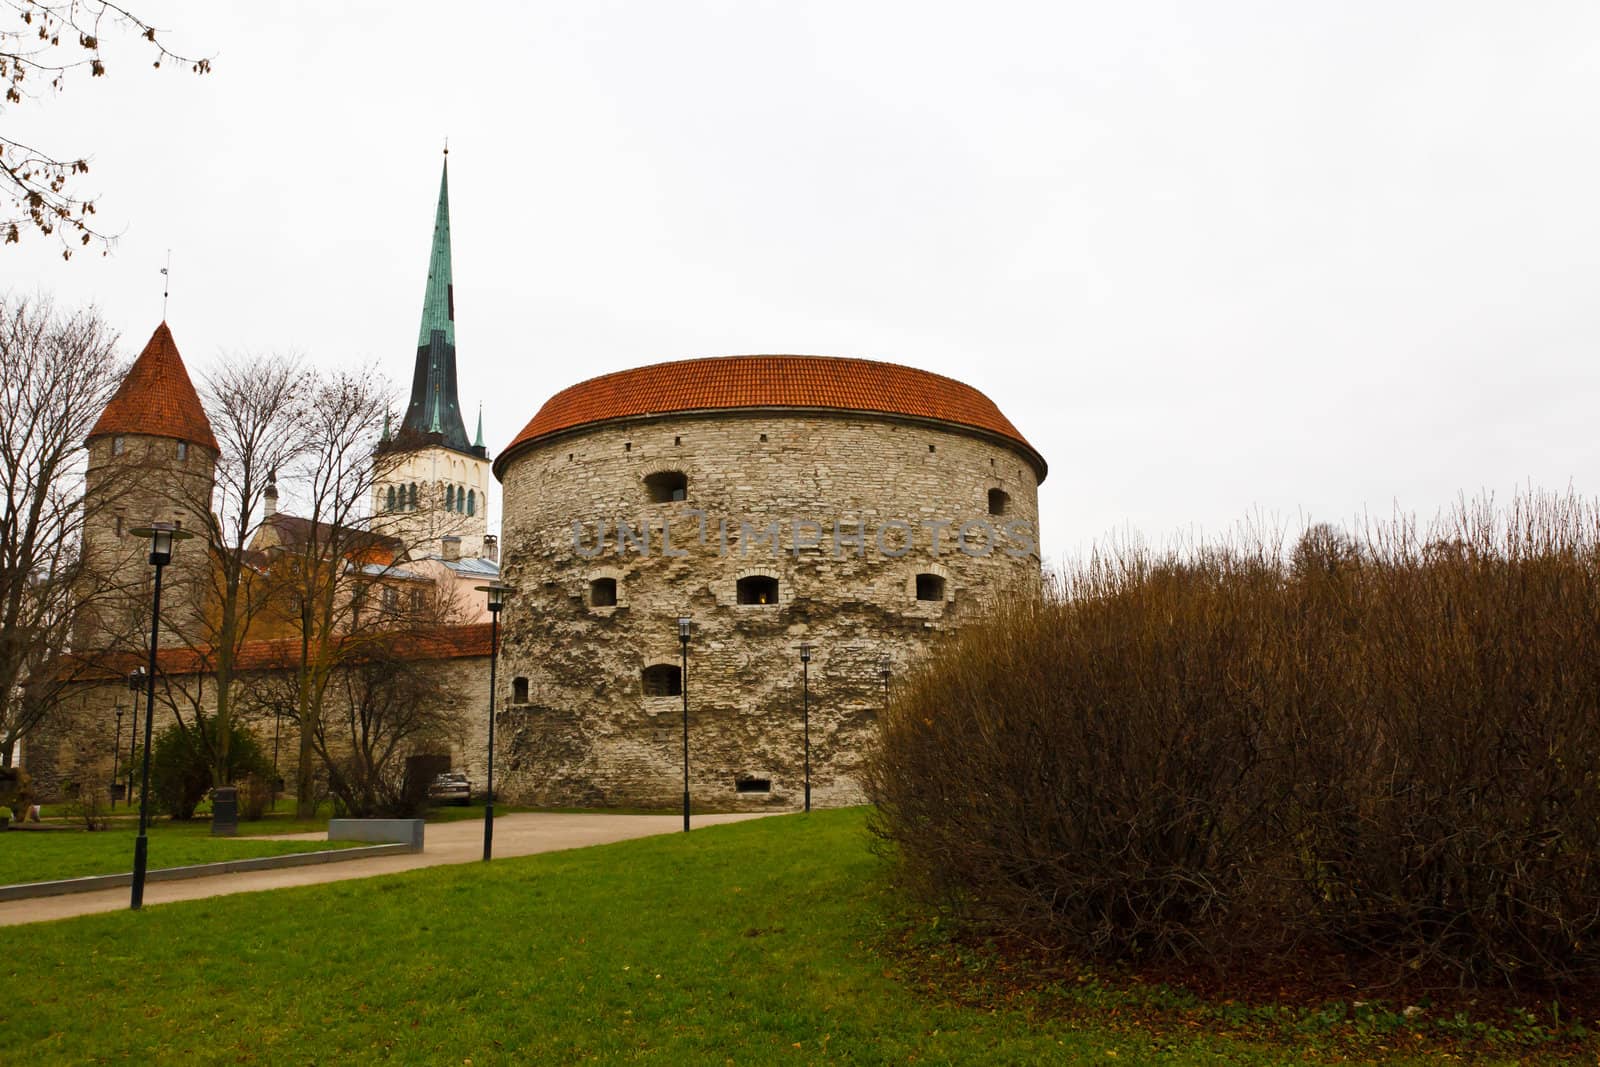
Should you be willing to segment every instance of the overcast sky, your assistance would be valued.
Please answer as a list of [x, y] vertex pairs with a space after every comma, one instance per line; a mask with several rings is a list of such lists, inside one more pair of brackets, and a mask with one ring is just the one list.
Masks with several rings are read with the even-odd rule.
[[135, 42], [111, 49], [109, 76], [2, 112], [8, 134], [60, 154], [91, 153], [100, 223], [122, 234], [111, 256], [62, 259], [51, 238], [0, 249], [0, 283], [99, 306], [134, 353], [161, 318], [161, 264], [172, 249], [171, 327], [193, 372], [227, 351], [297, 351], [329, 364], [372, 360], [409, 388], [443, 141], [449, 139], [461, 401], [469, 424], [481, 400], [490, 452], [498, 453], [552, 392], [590, 375], [667, 359], [739, 353], [808, 353], [889, 359], [957, 377], [989, 394], [1052, 465], [1039, 499], [1046, 556], [1072, 556], [1114, 531], [1222, 533], [1247, 514], [1342, 521], [1399, 507], [1429, 516], [1460, 493], [1534, 486], [1600, 492], [1600, 6], [1592, 3], [823, 3], [190, 3], [132, 1], [177, 50], [215, 57], [209, 77], [155, 69]]

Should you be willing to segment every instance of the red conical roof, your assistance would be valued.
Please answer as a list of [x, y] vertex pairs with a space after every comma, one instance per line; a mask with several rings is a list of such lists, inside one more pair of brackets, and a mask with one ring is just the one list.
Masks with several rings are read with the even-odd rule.
[[110, 434], [137, 434], [166, 437], [193, 443], [218, 451], [218, 445], [197, 393], [191, 381], [167, 324], [163, 320], [133, 365], [89, 434], [89, 439]]
[[968, 427], [1009, 442], [1031, 460], [1041, 481], [1046, 473], [1045, 461], [987, 396], [962, 382], [915, 368], [857, 358], [781, 355], [753, 355], [690, 359], [652, 365], [611, 373], [576, 384], [552, 396], [499, 456], [493, 469], [502, 478], [508, 458], [522, 446], [587, 424], [681, 412], [774, 408], [880, 413]]

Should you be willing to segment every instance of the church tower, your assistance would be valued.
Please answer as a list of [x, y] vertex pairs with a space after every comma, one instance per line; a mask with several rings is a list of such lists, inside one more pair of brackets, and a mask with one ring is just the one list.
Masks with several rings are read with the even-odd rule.
[[373, 505], [379, 528], [403, 541], [413, 556], [440, 555], [482, 556], [487, 529], [488, 455], [484, 443], [480, 413], [475, 439], [468, 441], [458, 399], [448, 192], [448, 163], [446, 159], [441, 179], [410, 401], [399, 429], [391, 435], [387, 427], [378, 449]]
[[85, 493], [84, 549], [95, 608], [77, 637], [83, 647], [140, 646], [148, 642], [148, 613], [153, 570], [148, 562], [149, 540], [130, 533], [158, 521], [171, 522], [197, 536], [178, 543], [163, 576], [162, 645], [179, 645], [193, 641], [209, 587], [210, 559], [206, 539], [220, 447], [167, 324], [160, 323], [88, 435]]

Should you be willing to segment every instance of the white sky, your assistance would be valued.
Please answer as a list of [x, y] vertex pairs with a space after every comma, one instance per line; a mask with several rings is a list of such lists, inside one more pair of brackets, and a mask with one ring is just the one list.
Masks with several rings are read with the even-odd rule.
[[401, 389], [409, 388], [443, 138], [449, 138], [461, 401], [470, 427], [479, 400], [494, 454], [555, 390], [597, 373], [673, 358], [740, 353], [856, 355], [902, 362], [962, 378], [990, 395], [1052, 465], [1040, 499], [1046, 556], [1073, 555], [1111, 532], [1225, 531], [1247, 514], [1339, 520], [1400, 507], [1429, 515], [1459, 494], [1527, 485], [1600, 492], [1600, 300], [1600, 8], [1591, 3], [792, 3], [186, 3], [134, 0], [176, 49], [215, 57], [210, 77], [154, 69], [134, 42], [110, 50], [110, 76], [2, 112], [8, 134], [62, 154], [91, 153], [101, 223], [123, 234], [111, 257], [62, 260], [51, 238], [0, 249], [0, 286], [47, 290], [64, 304], [96, 302], [135, 353], [160, 318], [161, 264], [173, 249], [171, 326], [193, 372], [224, 351], [298, 350], [322, 362], [378, 361]]

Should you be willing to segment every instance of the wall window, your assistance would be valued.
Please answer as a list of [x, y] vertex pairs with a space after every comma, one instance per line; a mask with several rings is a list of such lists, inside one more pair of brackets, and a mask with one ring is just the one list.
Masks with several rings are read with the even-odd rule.
[[119, 538], [123, 536], [123, 516], [119, 514], [115, 516], [115, 536], [119, 537]]
[[652, 503], [660, 503], [686, 500], [687, 490], [687, 478], [682, 472], [668, 471], [649, 475], [644, 480], [648, 498]]
[[455, 509], [455, 488], [452, 484], [446, 487], [445, 500], [445, 510], [453, 512]]
[[386, 497], [386, 510], [391, 511], [396, 510], [396, 487], [392, 485], [388, 487]]
[[681, 672], [679, 665], [658, 664], [643, 668], [642, 677], [644, 695], [651, 697], [681, 696]]
[[425, 605], [424, 593], [420, 590], [412, 590], [409, 597], [411, 610], [414, 612], [418, 612], [422, 611]]
[[942, 576], [931, 573], [918, 573], [915, 582], [916, 599], [920, 601], [943, 601], [945, 597], [945, 580]]
[[408, 499], [406, 504], [407, 510], [415, 510], [418, 506], [418, 488], [416, 483], [410, 483], [408, 491]]
[[122, 455], [125, 451], [125, 438], [119, 435], [113, 437], [112, 447], [114, 455]]
[[589, 602], [591, 607], [615, 607], [617, 603], [617, 582], [615, 578], [605, 577], [592, 580], [589, 585]]
[[186, 461], [188, 456], [188, 443], [183, 441], [178, 441], [176, 447], [176, 457], [181, 462]]
[[765, 794], [771, 791], [771, 779], [740, 775], [735, 779], [735, 791], [740, 794]]
[[991, 515], [1001, 516], [1008, 514], [1010, 503], [1009, 495], [1000, 489], [989, 489], [988, 494], [988, 510]]
[[467, 493], [467, 505], [466, 512], [469, 517], [475, 515], [475, 490], [469, 489]]
[[777, 604], [779, 599], [779, 583], [777, 578], [763, 575], [754, 575], [737, 579], [737, 603], [744, 605], [756, 605]]
[[527, 704], [529, 700], [529, 681], [527, 677], [519, 676], [513, 679], [512, 702], [518, 704]]
[[385, 585], [382, 590], [381, 600], [383, 608], [389, 611], [394, 611], [398, 609], [398, 590], [392, 586]]

